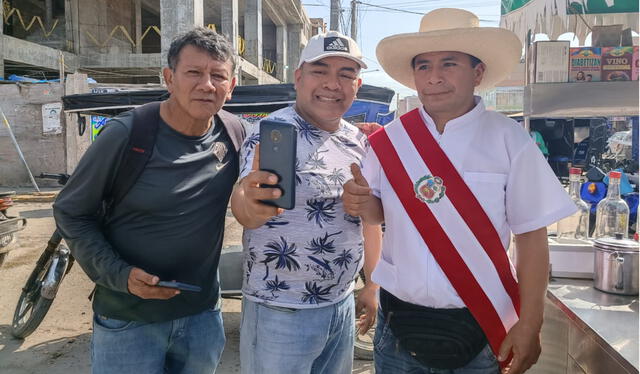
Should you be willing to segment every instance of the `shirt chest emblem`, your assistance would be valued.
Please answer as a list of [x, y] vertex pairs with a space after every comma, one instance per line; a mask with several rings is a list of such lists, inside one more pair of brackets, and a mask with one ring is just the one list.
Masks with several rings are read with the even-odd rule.
[[427, 175], [418, 179], [414, 184], [414, 190], [416, 194], [416, 198], [427, 204], [436, 203], [440, 201], [445, 194], [446, 188], [443, 183], [443, 180], [437, 176]]
[[213, 146], [213, 148], [212, 152], [219, 162], [223, 161], [228, 151], [227, 147], [224, 143], [220, 142], [215, 142]]

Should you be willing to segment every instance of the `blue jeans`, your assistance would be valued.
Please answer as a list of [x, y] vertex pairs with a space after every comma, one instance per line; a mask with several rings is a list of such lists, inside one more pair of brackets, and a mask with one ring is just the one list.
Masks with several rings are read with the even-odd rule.
[[377, 323], [374, 340], [374, 352], [375, 372], [378, 374], [395, 374], [399, 373], [416, 374], [425, 374], [429, 373], [446, 374], [500, 374], [499, 363], [488, 344], [473, 360], [463, 367], [458, 369], [448, 370], [430, 368], [422, 364], [410, 355], [410, 353], [400, 347], [397, 339], [391, 331], [380, 309], [378, 308]]
[[269, 306], [243, 298], [240, 345], [241, 373], [246, 374], [269, 374], [278, 373], [307, 374], [311, 373], [344, 374], [351, 373], [353, 364], [354, 322], [354, 299], [352, 294], [337, 304], [311, 309], [293, 309]]
[[157, 373], [208, 374], [214, 373], [220, 359], [225, 341], [221, 312], [219, 308], [206, 310], [202, 313], [165, 322], [149, 323], [112, 319], [95, 314], [93, 321], [92, 354], [92, 374], [153, 374]]

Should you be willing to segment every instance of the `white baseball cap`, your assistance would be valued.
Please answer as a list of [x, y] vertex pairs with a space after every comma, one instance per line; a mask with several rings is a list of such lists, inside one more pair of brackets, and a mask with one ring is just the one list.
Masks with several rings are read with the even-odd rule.
[[318, 34], [312, 37], [308, 42], [306, 46], [302, 51], [298, 66], [299, 69], [303, 63], [307, 63], [314, 62], [327, 57], [344, 57], [352, 60], [357, 63], [363, 68], [367, 68], [366, 63], [362, 60], [363, 56], [356, 42], [352, 39], [336, 31], [330, 31], [323, 34]]

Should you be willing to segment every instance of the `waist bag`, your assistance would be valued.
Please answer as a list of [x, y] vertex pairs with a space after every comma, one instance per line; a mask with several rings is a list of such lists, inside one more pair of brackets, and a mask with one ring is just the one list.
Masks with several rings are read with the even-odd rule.
[[402, 301], [383, 289], [380, 289], [380, 306], [390, 329], [402, 348], [406, 350], [417, 360], [422, 364], [430, 368], [443, 369], [455, 369], [463, 367], [476, 357], [488, 343], [484, 333], [480, 326], [467, 308], [455, 309], [438, 309], [421, 306]]

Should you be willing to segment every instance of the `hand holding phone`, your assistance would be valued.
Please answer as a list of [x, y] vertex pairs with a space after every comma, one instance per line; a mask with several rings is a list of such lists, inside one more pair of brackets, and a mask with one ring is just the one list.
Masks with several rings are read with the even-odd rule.
[[279, 188], [282, 194], [279, 198], [273, 199], [262, 200], [263, 203], [286, 209], [293, 209], [295, 206], [295, 165], [297, 150], [297, 130], [295, 126], [289, 123], [285, 122], [270, 120], [262, 120], [260, 123], [260, 146], [258, 152], [260, 170], [267, 171], [277, 175], [279, 179], [277, 183], [273, 185], [265, 185], [265, 187], [275, 187]]
[[175, 281], [158, 281], [157, 286], [175, 289], [182, 290], [182, 291], [201, 292], [201, 287], [194, 285], [189, 284]]
[[157, 275], [151, 274], [146, 272], [140, 268], [133, 267], [130, 272], [127, 281], [128, 292], [143, 299], [158, 299], [165, 300], [174, 297], [181, 292], [177, 291], [179, 290], [157, 287], [157, 283], [159, 279]]

